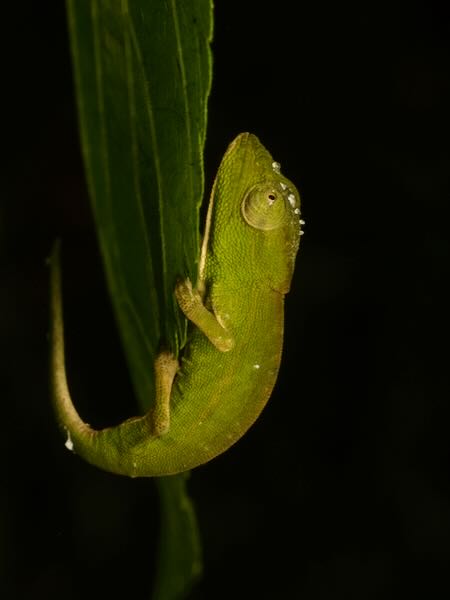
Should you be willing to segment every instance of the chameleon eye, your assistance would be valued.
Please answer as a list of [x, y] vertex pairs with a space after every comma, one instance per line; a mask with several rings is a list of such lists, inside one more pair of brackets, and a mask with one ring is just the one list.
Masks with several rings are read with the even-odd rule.
[[241, 208], [244, 220], [251, 226], [257, 229], [266, 230], [273, 230], [283, 225], [286, 220], [286, 205], [283, 194], [271, 185], [257, 185], [250, 189], [244, 198]]

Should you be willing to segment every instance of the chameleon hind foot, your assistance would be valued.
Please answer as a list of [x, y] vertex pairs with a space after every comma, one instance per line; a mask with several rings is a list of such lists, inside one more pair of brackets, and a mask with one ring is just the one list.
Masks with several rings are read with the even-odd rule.
[[156, 394], [154, 411], [150, 411], [149, 415], [152, 421], [151, 426], [153, 435], [160, 436], [168, 432], [170, 427], [170, 398], [174, 378], [179, 368], [179, 362], [173, 354], [167, 351], [163, 351], [156, 357], [154, 365]]

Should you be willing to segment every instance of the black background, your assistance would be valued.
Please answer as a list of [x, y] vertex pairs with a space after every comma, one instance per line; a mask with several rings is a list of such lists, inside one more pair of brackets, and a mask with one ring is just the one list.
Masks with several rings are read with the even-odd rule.
[[[227, 453], [192, 473], [189, 487], [197, 507], [204, 546], [206, 574], [193, 599], [258, 598], [450, 598], [450, 402], [448, 368], [447, 292], [449, 176], [450, 24], [444, 11], [431, 2], [350, 4], [309, 2], [247, 3], [228, 0], [217, 3], [214, 47], [214, 81], [210, 107], [206, 165], [208, 187], [228, 142], [242, 130], [256, 133], [301, 190], [306, 230], [287, 307], [285, 354], [277, 386], [269, 405], [251, 431]], [[2, 403], [0, 527], [1, 591], [6, 599], [148, 598], [151, 585], [158, 521], [156, 493], [152, 482], [122, 478], [99, 472], [66, 451], [51, 413], [47, 385], [48, 274], [44, 262], [55, 236], [63, 237], [70, 382], [79, 407], [94, 405], [105, 424], [130, 415], [132, 393], [101, 270], [79, 152], [70, 61], [63, 3], [20, 2], [3, 18], [2, 137], [4, 151], [0, 211], [0, 398]]]

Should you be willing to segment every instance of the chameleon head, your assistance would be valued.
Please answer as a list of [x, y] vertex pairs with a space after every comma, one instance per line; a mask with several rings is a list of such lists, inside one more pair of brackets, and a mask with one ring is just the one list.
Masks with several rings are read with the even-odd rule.
[[[247, 281], [250, 279], [283, 293], [289, 290], [301, 234], [300, 207], [300, 196], [294, 185], [281, 174], [279, 165], [254, 135], [244, 132], [236, 138], [229, 147], [220, 166], [213, 195], [215, 228], [211, 245], [215, 256], [225, 256], [228, 264], [234, 262], [234, 273], [241, 272], [241, 277]], [[227, 240], [227, 248], [223, 254], [213, 250], [223, 240]]]

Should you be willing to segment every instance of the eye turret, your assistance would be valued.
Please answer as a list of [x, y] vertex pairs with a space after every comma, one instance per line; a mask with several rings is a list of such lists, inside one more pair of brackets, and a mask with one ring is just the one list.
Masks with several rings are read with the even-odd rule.
[[269, 231], [280, 227], [285, 223], [289, 216], [288, 212], [289, 208], [286, 204], [285, 196], [281, 190], [270, 184], [258, 184], [251, 188], [246, 195], [242, 203], [242, 214], [245, 221], [254, 228]]

